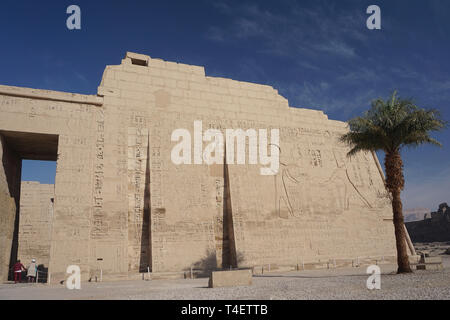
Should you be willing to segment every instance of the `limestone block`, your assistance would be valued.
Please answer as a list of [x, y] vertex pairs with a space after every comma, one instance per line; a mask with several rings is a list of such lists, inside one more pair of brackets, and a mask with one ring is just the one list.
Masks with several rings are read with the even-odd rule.
[[189, 89], [190, 87], [188, 82], [187, 81], [179, 80], [175, 83], [177, 83], [177, 87], [181, 89]]
[[167, 71], [168, 70], [172, 70], [177, 71], [178, 69], [178, 63], [170, 61], [166, 61], [165, 63]]
[[413, 255], [408, 257], [409, 259], [410, 264], [418, 264], [420, 262], [421, 256], [419, 255]]
[[[205, 78], [204, 74], [202, 74], [199, 72], [195, 73], [194, 71], [194, 73], [190, 73], [186, 78], [187, 80], [195, 82], [205, 82], [206, 79]], [[192, 69], [195, 70], [197, 69]]]
[[[124, 70], [125, 70], [129, 72], [135, 73], [139, 75], [145, 75], [149, 73], [149, 69], [147, 65], [146, 64], [147, 62], [140, 60], [136, 62], [133, 62], [133, 59], [132, 62], [132, 64], [128, 64], [124, 66], [123, 65]], [[136, 65], [134, 64], [133, 63], [136, 63]]]
[[161, 77], [165, 71], [165, 69], [161, 69], [153, 66], [149, 68], [148, 74], [150, 74], [152, 76], [156, 76]]
[[178, 71], [186, 73], [191, 73], [192, 71], [192, 69], [190, 65], [181, 63], [177, 63]]
[[123, 71], [121, 72], [117, 72], [116, 76], [116, 80], [120, 80], [130, 82], [137, 82], [138, 76], [138, 74], [134, 72], [131, 72]]
[[417, 270], [425, 270], [438, 271], [443, 269], [443, 265], [441, 264], [418, 264], [417, 266]]
[[165, 87], [165, 79], [163, 78], [157, 77], [153, 77], [151, 82], [152, 86], [161, 87]]
[[142, 54], [135, 53], [131, 52], [127, 52], [126, 54], [126, 58], [136, 59], [145, 60], [149, 60], [150, 58], [150, 56]]
[[164, 84], [166, 88], [173, 89], [177, 87], [177, 81], [175, 77], [175, 79], [173, 78], [165, 78], [164, 80]]
[[226, 287], [247, 286], [252, 286], [252, 272], [249, 268], [245, 270], [222, 271], [212, 272], [209, 281], [209, 287], [212, 288]]
[[203, 80], [205, 76], [205, 71], [204, 67], [200, 66], [197, 66], [191, 65], [191, 72], [196, 75], [202, 76]]
[[150, 59], [149, 62], [149, 67], [151, 68], [166, 69], [166, 62], [161, 59]]
[[433, 257], [421, 257], [420, 263], [430, 264], [442, 264], [442, 257], [435, 256]]
[[106, 96], [106, 95], [114, 97], [120, 97], [121, 92], [120, 89], [109, 88], [105, 87], [98, 87], [98, 91], [97, 92], [99, 96]]

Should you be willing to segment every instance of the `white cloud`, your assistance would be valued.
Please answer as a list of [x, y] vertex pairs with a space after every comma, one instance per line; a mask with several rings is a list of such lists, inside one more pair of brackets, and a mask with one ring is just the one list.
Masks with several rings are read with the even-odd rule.
[[317, 54], [323, 54], [345, 58], [354, 58], [357, 54], [349, 40], [363, 43], [367, 42], [367, 36], [364, 32], [363, 14], [357, 10], [340, 12], [332, 5], [319, 5], [313, 8], [304, 8], [295, 2], [282, 2], [282, 5], [286, 6], [288, 14], [282, 15], [263, 9], [257, 4], [236, 5], [232, 7], [224, 2], [215, 5], [221, 12], [229, 16], [229, 24], [220, 27], [216, 25], [208, 29], [206, 36], [209, 40], [222, 41], [226, 39], [230, 41], [238, 41], [256, 37], [260, 37], [265, 47], [262, 52], [274, 55], [296, 57], [300, 55], [312, 57]]
[[223, 42], [226, 40], [226, 36], [222, 30], [220, 28], [212, 26], [213, 27], [209, 27], [206, 33], [206, 38], [213, 41], [218, 42]]
[[345, 94], [342, 91], [339, 95], [340, 88], [338, 83], [334, 82], [326, 82], [322, 81], [318, 82], [308, 81], [301, 83], [275, 83], [274, 87], [278, 89], [285, 97], [289, 98], [290, 105], [294, 107], [317, 109], [325, 111], [327, 113], [339, 113], [339, 120], [345, 121], [353, 113], [360, 113], [368, 108], [373, 98], [378, 96], [377, 92], [372, 89], [361, 91], [356, 90]]

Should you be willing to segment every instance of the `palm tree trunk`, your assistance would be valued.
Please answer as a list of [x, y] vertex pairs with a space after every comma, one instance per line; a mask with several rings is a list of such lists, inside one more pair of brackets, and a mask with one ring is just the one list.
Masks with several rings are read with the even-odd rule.
[[404, 219], [402, 211], [402, 205], [400, 195], [400, 191], [392, 192], [392, 201], [393, 213], [394, 217], [393, 219], [395, 232], [397, 252], [398, 273], [410, 273], [412, 272], [409, 261], [407, 250], [405, 229], [404, 226]]
[[393, 220], [395, 232], [397, 253], [398, 273], [410, 273], [412, 272], [409, 261], [406, 243], [406, 235], [404, 225], [404, 219], [402, 210], [401, 193], [404, 187], [403, 164], [399, 151], [397, 150], [386, 154], [385, 160], [386, 174], [386, 186], [391, 194], [392, 198]]

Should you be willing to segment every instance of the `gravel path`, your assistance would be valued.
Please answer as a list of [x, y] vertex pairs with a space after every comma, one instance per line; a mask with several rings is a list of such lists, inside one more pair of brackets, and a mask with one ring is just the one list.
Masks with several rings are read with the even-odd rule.
[[94, 283], [82, 283], [82, 290], [68, 290], [61, 285], [19, 284], [0, 284], [0, 299], [165, 299], [216, 299], [239, 300], [254, 299], [258, 300], [283, 299], [407, 299], [441, 299], [450, 300], [450, 256], [443, 256], [444, 264], [444, 271], [417, 271], [413, 274], [405, 275], [395, 275], [395, 265], [382, 265], [381, 290], [375, 290], [371, 291], [366, 288], [366, 268], [357, 268], [322, 270], [314, 270], [277, 274], [273, 273], [254, 277], [252, 286], [248, 287], [223, 288], [211, 289], [207, 288], [208, 279], [135, 281], [129, 281]]

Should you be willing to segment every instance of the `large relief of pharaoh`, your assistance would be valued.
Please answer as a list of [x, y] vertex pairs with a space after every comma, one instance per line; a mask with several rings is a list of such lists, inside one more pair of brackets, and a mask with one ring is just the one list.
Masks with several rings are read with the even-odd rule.
[[339, 215], [353, 207], [365, 210], [373, 210], [391, 206], [383, 185], [379, 183], [373, 183], [375, 178], [370, 170], [371, 155], [360, 155], [357, 160], [350, 161], [341, 150], [332, 148], [328, 149], [314, 149], [303, 146], [293, 146], [289, 158], [280, 162], [280, 171], [275, 181], [275, 186], [278, 197], [277, 211], [280, 218], [296, 218], [321, 215], [328, 216]]

